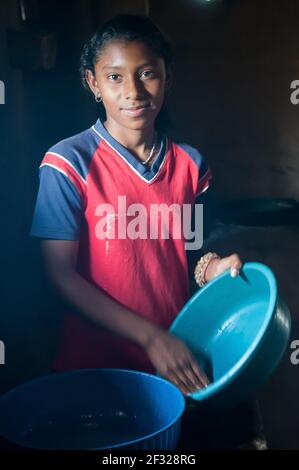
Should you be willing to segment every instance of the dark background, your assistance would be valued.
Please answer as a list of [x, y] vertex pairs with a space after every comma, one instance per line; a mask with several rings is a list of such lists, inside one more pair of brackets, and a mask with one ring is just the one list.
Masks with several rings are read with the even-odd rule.
[[[213, 184], [209, 196], [213, 203], [242, 199], [285, 197], [299, 199], [299, 154], [299, 108], [290, 103], [290, 83], [299, 77], [299, 2], [295, 0], [216, 0], [209, 2], [202, 0], [72, 0], [32, 0], [26, 1], [0, 0], [0, 78], [6, 85], [6, 105], [0, 105], [0, 199], [1, 203], [0, 260], [1, 269], [0, 288], [0, 338], [6, 345], [6, 364], [0, 367], [0, 392], [48, 371], [55, 346], [60, 322], [60, 303], [48, 285], [42, 270], [36, 241], [28, 238], [38, 183], [38, 167], [45, 151], [53, 144], [90, 126], [98, 116], [95, 103], [81, 87], [78, 71], [80, 51], [84, 42], [101, 22], [118, 13], [149, 14], [172, 41], [176, 57], [175, 78], [169, 104], [174, 124], [186, 141], [197, 147], [208, 159], [214, 174]], [[252, 227], [210, 242], [210, 246], [224, 255], [237, 250], [244, 260], [256, 260], [267, 263], [275, 272], [283, 295], [293, 315], [292, 339], [299, 338], [298, 316], [299, 312], [298, 288], [298, 227], [283, 225], [274, 227]], [[297, 401], [299, 389], [298, 368], [290, 363], [290, 350], [273, 378], [261, 392], [260, 401], [270, 448], [299, 448], [299, 405]], [[40, 44], [47, 42], [44, 66], [40, 65]], [[57, 43], [54, 65], [50, 63]], [[26, 19], [21, 14], [21, 5], [25, 7]]]

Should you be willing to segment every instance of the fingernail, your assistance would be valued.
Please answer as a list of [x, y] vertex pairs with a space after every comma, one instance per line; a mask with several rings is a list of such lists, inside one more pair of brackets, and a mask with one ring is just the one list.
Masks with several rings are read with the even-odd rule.
[[236, 277], [238, 274], [238, 270], [236, 268], [232, 268], [231, 271], [231, 277]]

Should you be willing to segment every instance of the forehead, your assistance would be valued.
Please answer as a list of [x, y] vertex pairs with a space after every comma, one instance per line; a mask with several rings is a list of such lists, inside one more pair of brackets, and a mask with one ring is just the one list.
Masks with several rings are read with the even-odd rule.
[[137, 67], [146, 64], [163, 65], [164, 61], [148, 46], [141, 42], [130, 42], [123, 40], [111, 40], [106, 44], [97, 61], [97, 68], [101, 69], [105, 69], [109, 67], [115, 67], [124, 68]]

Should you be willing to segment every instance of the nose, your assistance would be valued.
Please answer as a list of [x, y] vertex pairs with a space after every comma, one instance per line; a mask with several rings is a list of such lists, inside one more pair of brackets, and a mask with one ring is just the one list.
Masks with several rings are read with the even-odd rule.
[[124, 92], [125, 94], [125, 98], [129, 100], [137, 100], [141, 98], [144, 94], [143, 86], [142, 81], [138, 78], [140, 77], [132, 76], [131, 77], [127, 77], [125, 84], [125, 88]]

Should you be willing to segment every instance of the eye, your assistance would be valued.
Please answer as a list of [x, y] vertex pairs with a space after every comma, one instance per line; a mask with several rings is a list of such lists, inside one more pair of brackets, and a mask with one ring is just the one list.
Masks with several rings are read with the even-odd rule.
[[112, 74], [108, 76], [108, 80], [109, 79], [113, 81], [117, 81], [120, 77], [120, 75], [118, 74]]
[[141, 74], [142, 77], [147, 78], [152, 77], [154, 74], [154, 72], [150, 70], [145, 70], [147, 71], [143, 71]]

